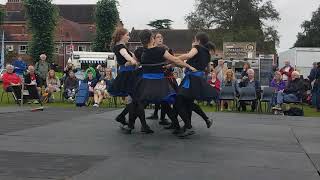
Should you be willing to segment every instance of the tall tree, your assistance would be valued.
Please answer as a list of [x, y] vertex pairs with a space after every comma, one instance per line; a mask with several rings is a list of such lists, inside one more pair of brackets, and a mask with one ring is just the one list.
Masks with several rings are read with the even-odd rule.
[[105, 52], [110, 51], [110, 46], [112, 38], [112, 35], [119, 21], [119, 13], [117, 8], [118, 2], [117, 0], [101, 0], [97, 2], [97, 3], [95, 15], [97, 30], [96, 31], [96, 37], [93, 46], [93, 50], [97, 52]]
[[169, 19], [158, 19], [160, 20], [156, 20], [152, 21], [148, 24], [147, 25], [152, 27], [156, 29], [171, 29], [171, 26], [173, 21]]
[[54, 36], [55, 28], [57, 24], [58, 16], [58, 11], [56, 7], [52, 2], [52, 0], [24, 0], [23, 2], [25, 7], [27, 16], [28, 24], [29, 29], [32, 35], [32, 39], [29, 45], [28, 54], [32, 57], [34, 61], [39, 61], [39, 55], [44, 52], [47, 55], [49, 63], [53, 61], [53, 54], [55, 49], [54, 42]]
[[[223, 0], [225, 1], [217, 0], [197, 0], [195, 11], [186, 16], [186, 21], [190, 29], [200, 29], [204, 30], [213, 28], [218, 29], [220, 32], [224, 31], [224, 35], [215, 38], [220, 38], [217, 42], [230, 41], [256, 41], [258, 50], [268, 53], [276, 52], [275, 47], [276, 46], [270, 47], [270, 43], [266, 43], [267, 41], [276, 44], [280, 43], [278, 33], [273, 26], [268, 26], [266, 22], [271, 21], [276, 21], [280, 20], [279, 14], [270, 0], [266, 1], [260, 0]], [[220, 47], [223, 45], [218, 43]]]
[[314, 13], [313, 11], [313, 15], [310, 21], [304, 21], [301, 26], [303, 30], [303, 32], [297, 34], [297, 40], [294, 45], [296, 47], [320, 47], [320, 6]]

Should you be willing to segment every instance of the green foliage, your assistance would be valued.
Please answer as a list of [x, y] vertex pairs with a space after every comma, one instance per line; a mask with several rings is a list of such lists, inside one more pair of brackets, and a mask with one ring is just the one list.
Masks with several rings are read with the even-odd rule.
[[148, 24], [147, 25], [152, 27], [156, 29], [171, 29], [171, 26], [173, 21], [169, 19], [158, 19], [160, 20], [156, 20], [152, 21]]
[[222, 41], [250, 41], [257, 42], [257, 50], [266, 53], [273, 53], [276, 51], [275, 46], [279, 44], [279, 38], [277, 30], [275, 30], [273, 26], [267, 26], [266, 21], [276, 21], [280, 20], [279, 14], [273, 5], [271, 1], [253, 0], [229, 0], [225, 1], [217, 0], [197, 0], [196, 8], [195, 11], [187, 15], [185, 19], [190, 29], [201, 30], [211, 29], [213, 28], [218, 29], [219, 35], [211, 35], [218, 46], [224, 42]]
[[0, 8], [0, 26], [3, 22], [5, 14], [5, 10], [2, 8]]
[[320, 47], [320, 6], [313, 14], [313, 15], [310, 21], [304, 21], [301, 26], [303, 30], [303, 32], [302, 33], [298, 33], [296, 43], [293, 45], [296, 47]]
[[93, 51], [100, 52], [105, 52], [110, 51], [110, 46], [112, 38], [112, 35], [119, 21], [119, 13], [117, 8], [118, 2], [117, 0], [101, 0], [97, 2], [97, 5], [95, 15], [97, 29], [96, 32], [96, 37], [93, 46]]
[[57, 24], [58, 16], [58, 11], [55, 5], [52, 4], [52, 0], [23, 0], [26, 11], [28, 23], [29, 30], [31, 31], [32, 36], [32, 40], [29, 44], [28, 54], [32, 57], [34, 62], [36, 62], [39, 60], [39, 56], [42, 52], [46, 53], [49, 62], [53, 62], [53, 54], [55, 49], [54, 46], [54, 36], [55, 28]]

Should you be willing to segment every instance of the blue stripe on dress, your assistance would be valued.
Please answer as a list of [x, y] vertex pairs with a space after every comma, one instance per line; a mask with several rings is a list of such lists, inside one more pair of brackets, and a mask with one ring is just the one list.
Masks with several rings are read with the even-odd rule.
[[188, 89], [190, 88], [190, 76], [203, 77], [205, 76], [205, 73], [202, 71], [193, 72], [189, 70], [186, 70], [185, 73], [185, 78], [184, 82], [182, 86], [183, 88]]

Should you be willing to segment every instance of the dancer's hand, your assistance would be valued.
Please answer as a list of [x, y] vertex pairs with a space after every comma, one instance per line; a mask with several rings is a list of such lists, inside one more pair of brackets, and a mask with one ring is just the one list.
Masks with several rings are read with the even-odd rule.
[[198, 70], [196, 69], [195, 68], [191, 66], [189, 69], [193, 72], [196, 72]]

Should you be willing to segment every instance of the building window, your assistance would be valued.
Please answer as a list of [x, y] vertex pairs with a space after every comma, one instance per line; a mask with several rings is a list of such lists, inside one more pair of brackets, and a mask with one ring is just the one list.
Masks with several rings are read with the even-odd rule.
[[72, 54], [72, 53], [74, 50], [74, 45], [67, 45], [66, 48], [66, 54]]
[[60, 45], [55, 45], [55, 54], [60, 54]]
[[6, 45], [6, 50], [12, 52], [10, 51], [14, 51], [14, 46], [12, 45]]
[[78, 51], [86, 51], [86, 46], [82, 45], [79, 45], [78, 47]]
[[26, 54], [27, 52], [28, 46], [26, 45], [19, 45], [19, 54]]

